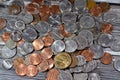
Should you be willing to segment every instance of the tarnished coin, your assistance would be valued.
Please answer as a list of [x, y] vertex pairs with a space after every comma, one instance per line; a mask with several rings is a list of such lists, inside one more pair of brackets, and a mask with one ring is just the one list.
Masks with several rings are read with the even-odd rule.
[[53, 15], [51, 14], [55, 15], [53, 14], [59, 14], [60, 13], [60, 9], [58, 5], [51, 5], [50, 8], [50, 14]]
[[11, 34], [11, 39], [16, 42], [22, 39], [22, 33], [18, 30], [14, 30]]
[[83, 71], [83, 66], [75, 66], [77, 67], [70, 68], [70, 72], [73, 73], [79, 73]]
[[91, 15], [96, 16], [101, 16], [102, 14], [102, 10], [100, 6], [98, 5], [95, 6], [90, 9], [90, 11]]
[[12, 60], [8, 59], [4, 59], [6, 60], [3, 60], [2, 65], [6, 70], [7, 68], [7, 70], [12, 68], [13, 65]]
[[11, 33], [9, 32], [4, 32], [1, 37], [2, 41], [6, 42], [11, 36]]
[[16, 42], [14, 41], [10, 38], [6, 41], [5, 45], [10, 49], [14, 49], [16, 46]]
[[101, 7], [102, 11], [102, 12], [106, 12], [109, 11], [110, 7], [110, 4], [106, 2], [102, 2], [98, 5]]
[[96, 73], [90, 73], [88, 79], [89, 80], [101, 80], [100, 76]]
[[0, 30], [4, 28], [4, 26], [5, 28], [7, 23], [6, 19], [2, 18], [0, 18]]
[[71, 68], [72, 67], [76, 67], [78, 64], [78, 58], [76, 56], [72, 56], [71, 54], [72, 62], [69, 67]]
[[87, 80], [88, 78], [88, 73], [75, 73], [73, 74], [74, 80]]
[[86, 60], [84, 56], [80, 55], [79, 55], [77, 56], [76, 56], [78, 60], [78, 62], [77, 66], [81, 66], [85, 64], [86, 64]]
[[81, 29], [82, 28], [91, 28], [95, 26], [95, 21], [93, 17], [92, 16], [88, 16], [87, 14], [87, 16], [83, 15], [80, 19], [79, 21]]
[[114, 64], [114, 68], [119, 71], [120, 71], [120, 59], [115, 59]]
[[23, 32], [22, 35], [25, 40], [26, 41], [30, 42], [35, 40], [36, 39], [38, 35], [35, 29], [30, 27], [26, 28]]
[[68, 52], [74, 52], [77, 48], [78, 47], [77, 43], [73, 40], [66, 40], [65, 43], [65, 51]]
[[54, 52], [61, 52], [65, 49], [65, 45], [63, 41], [61, 40], [55, 40], [52, 45], [51, 47]]
[[64, 69], [70, 66], [70, 65], [72, 61], [71, 57], [68, 53], [64, 52], [60, 52], [62, 53], [58, 53], [55, 57], [54, 59], [55, 63], [55, 67], [60, 69]]
[[118, 39], [113, 41], [112, 42], [110, 48], [112, 50], [118, 52], [120, 51], [120, 40]]
[[74, 6], [76, 10], [80, 10], [81, 8], [83, 11], [86, 6], [86, 0], [75, 0], [74, 5]]
[[17, 21], [15, 23], [16, 28], [20, 30], [24, 30], [25, 28], [25, 23], [21, 20]]
[[111, 34], [113, 30], [113, 25], [109, 23], [103, 23], [101, 29], [102, 32], [105, 33]]

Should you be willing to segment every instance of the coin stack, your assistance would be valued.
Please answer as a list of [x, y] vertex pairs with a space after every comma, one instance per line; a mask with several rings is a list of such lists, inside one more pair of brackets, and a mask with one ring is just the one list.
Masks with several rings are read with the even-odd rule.
[[[93, 70], [97, 68], [98, 62], [107, 65], [113, 63], [113, 58], [110, 52], [104, 51], [104, 49], [109, 48], [114, 51], [120, 51], [120, 41], [111, 34], [114, 30], [113, 26], [114, 20], [118, 17], [111, 17], [114, 15], [106, 13], [110, 10], [110, 6], [107, 2], [102, 2], [98, 4], [93, 0], [37, 0], [31, 0], [33, 1], [24, 4], [20, 1], [15, 1], [10, 4], [5, 8], [7, 9], [6, 14], [0, 14], [0, 56], [3, 60], [2, 65], [5, 69], [9, 70], [12, 68], [14, 68], [17, 75], [22, 76], [34, 77], [41, 72], [47, 72], [46, 80], [101, 80], [100, 75], [96, 73], [92, 73]], [[120, 72], [119, 66], [120, 68], [119, 61], [120, 59], [116, 59], [114, 62], [114, 68]]]

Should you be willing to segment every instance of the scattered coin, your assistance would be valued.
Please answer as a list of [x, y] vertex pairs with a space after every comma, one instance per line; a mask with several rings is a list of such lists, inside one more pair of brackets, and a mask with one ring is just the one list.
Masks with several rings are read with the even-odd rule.
[[82, 10], [80, 9], [84, 10], [84, 8], [85, 8], [87, 4], [86, 5], [86, 0], [75, 0], [74, 5], [75, 9], [78, 10]]
[[101, 80], [100, 76], [96, 73], [90, 73], [88, 79], [89, 80]]
[[1, 37], [3, 39], [1, 40], [5, 42], [10, 38], [11, 34], [10, 32], [4, 32]]
[[86, 60], [84, 56], [81, 55], [83, 54], [76, 56], [78, 60], [78, 62], [77, 66], [81, 66], [85, 64], [86, 64]]
[[23, 38], [17, 42], [16, 43], [17, 47], [25, 42], [25, 40]]
[[4, 28], [4, 26], [5, 28], [7, 23], [6, 19], [2, 18], [0, 18], [0, 30]]
[[39, 23], [41, 19], [39, 14], [32, 14], [33, 16], [33, 22], [32, 20], [31, 25], [35, 25]]
[[118, 52], [120, 51], [120, 43], [119, 39], [115, 39], [117, 40], [112, 41], [110, 48], [112, 50]]
[[88, 73], [75, 73], [73, 74], [74, 80], [87, 80], [88, 78]]
[[24, 56], [30, 53], [26, 53], [23, 49], [23, 47], [24, 43], [23, 43], [18, 46], [17, 47], [17, 53]]
[[110, 4], [105, 2], [102, 2], [98, 5], [101, 7], [102, 11], [102, 12], [106, 12], [110, 10]]
[[50, 59], [47, 59], [49, 66], [48, 68], [49, 70], [53, 68], [54, 66], [54, 61], [51, 57]]
[[16, 42], [22, 39], [22, 33], [18, 30], [14, 30], [11, 34], [11, 39]]
[[76, 56], [71, 56], [72, 60], [72, 62], [69, 67], [71, 68], [72, 67], [76, 67], [78, 64], [78, 60]]
[[16, 48], [16, 42], [11, 39], [10, 37], [6, 42], [5, 44], [9, 49], [13, 49]]
[[50, 14], [53, 15], [51, 14], [55, 15], [53, 14], [59, 14], [60, 13], [60, 9], [58, 5], [51, 5], [50, 8]]
[[16, 15], [20, 13], [21, 11], [21, 6], [18, 4], [13, 4], [9, 6], [9, 14]]
[[87, 7], [89, 11], [92, 7], [96, 6], [96, 2], [93, 0], [88, 0], [87, 3]]
[[115, 59], [114, 64], [114, 68], [119, 71], [120, 71], [120, 59]]
[[16, 21], [15, 24], [16, 28], [20, 30], [24, 30], [25, 28], [25, 23], [23, 21], [19, 20], [20, 21]]
[[113, 30], [113, 25], [109, 23], [103, 23], [102, 28], [101, 26], [101, 30], [104, 34], [105, 33], [111, 34]]
[[90, 13], [94, 16], [101, 16], [102, 14], [102, 10], [100, 6], [98, 5], [95, 6], [90, 9]]
[[75, 66], [77, 67], [70, 68], [70, 72], [73, 73], [79, 73], [83, 71], [83, 66]]
[[2, 65], [4, 68], [8, 70], [12, 68], [13, 65], [12, 60], [8, 59], [4, 59], [6, 60], [3, 60]]

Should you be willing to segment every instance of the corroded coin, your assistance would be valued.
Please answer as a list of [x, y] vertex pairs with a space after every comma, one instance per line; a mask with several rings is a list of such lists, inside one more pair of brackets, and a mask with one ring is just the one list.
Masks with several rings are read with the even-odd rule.
[[103, 23], [101, 29], [102, 32], [105, 33], [111, 34], [113, 30], [113, 25], [109, 23]]
[[4, 68], [8, 70], [12, 68], [13, 65], [12, 60], [8, 59], [4, 59], [6, 60], [3, 60], [2, 65]]
[[73, 74], [74, 80], [87, 80], [88, 78], [88, 73], [75, 73]]
[[9, 14], [16, 15], [20, 13], [21, 11], [21, 6], [18, 4], [13, 4], [9, 6]]
[[89, 80], [101, 80], [100, 76], [96, 73], [90, 73], [88, 79]]
[[72, 60], [71, 56], [67, 53], [66, 52], [62, 52], [60, 53], [59, 53], [56, 55], [54, 59], [55, 63], [55, 67], [60, 69], [64, 69], [70, 66], [70, 65], [72, 61]]
[[7, 23], [6, 19], [2, 18], [0, 18], [0, 30], [4, 28], [4, 26], [5, 28]]
[[102, 2], [98, 5], [101, 7], [102, 11], [102, 12], [106, 12], [109, 11], [110, 7], [110, 4], [105, 2]]
[[90, 13], [94, 16], [101, 16], [102, 14], [102, 10], [100, 6], [98, 5], [95, 6], [90, 9]]

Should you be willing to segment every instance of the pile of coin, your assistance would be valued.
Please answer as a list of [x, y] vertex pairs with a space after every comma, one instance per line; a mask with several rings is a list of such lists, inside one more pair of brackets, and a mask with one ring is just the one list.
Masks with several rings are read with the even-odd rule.
[[[102, 63], [106, 65], [111, 64], [113, 60], [112, 54], [104, 50], [105, 48], [109, 48], [114, 51], [120, 51], [120, 43], [119, 38], [115, 38], [112, 34], [114, 30], [113, 25], [115, 17], [111, 17], [114, 15], [106, 13], [109, 11], [110, 7], [109, 3], [103, 2], [98, 4], [93, 0], [87, 0], [89, 1], [83, 0], [31, 0], [33, 1], [24, 2], [24, 6], [21, 1], [14, 1], [5, 8], [7, 9], [6, 14], [0, 14], [0, 37], [1, 35], [0, 42], [0, 56], [3, 60], [2, 64], [5, 69], [9, 69], [14, 68], [17, 75], [22, 76], [34, 77], [41, 72], [47, 72], [46, 80], [101, 80], [100, 76], [96, 73], [92, 73], [93, 70], [97, 68], [98, 63]], [[119, 71], [120, 71], [119, 59], [114, 61], [114, 68]]]

